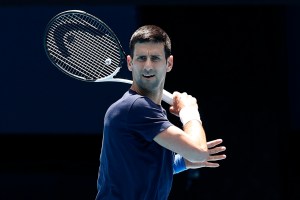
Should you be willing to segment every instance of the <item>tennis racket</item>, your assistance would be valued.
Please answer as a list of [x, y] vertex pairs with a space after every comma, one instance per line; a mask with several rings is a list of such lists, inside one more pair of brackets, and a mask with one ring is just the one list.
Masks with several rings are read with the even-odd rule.
[[[119, 82], [131, 84], [131, 80], [119, 78], [115, 77], [122, 67], [123, 62], [126, 58], [126, 55], [115, 33], [102, 21], [96, 17], [86, 12], [79, 10], [68, 10], [58, 14], [51, 19], [46, 27], [44, 41], [44, 47], [48, 58], [55, 66], [63, 72], [72, 77], [83, 81], [92, 82]], [[171, 105], [173, 104], [172, 94], [163, 89], [163, 101]]]

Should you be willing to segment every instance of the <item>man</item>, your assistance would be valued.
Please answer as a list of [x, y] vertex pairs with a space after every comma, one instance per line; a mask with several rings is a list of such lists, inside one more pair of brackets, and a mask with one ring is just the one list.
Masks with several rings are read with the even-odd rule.
[[173, 92], [173, 102], [169, 109], [170, 113], [180, 117], [183, 127], [177, 127], [168, 120], [167, 113], [161, 104], [166, 74], [173, 68], [173, 57], [171, 53], [171, 40], [165, 31], [155, 25], [147, 25], [141, 27], [134, 32], [130, 40], [130, 53], [127, 57], [127, 65], [132, 74], [133, 83], [128, 91], [117, 101], [108, 108], [104, 121], [104, 128], [98, 179], [98, 189], [97, 200], [164, 200], [168, 199], [173, 179], [173, 175], [187, 169], [205, 167], [219, 167], [218, 163], [208, 162], [225, 159], [226, 155], [216, 155], [225, 150], [225, 146], [217, 146], [223, 141], [220, 139], [207, 142], [206, 137], [199, 114], [197, 100], [193, 97], [185, 93]]

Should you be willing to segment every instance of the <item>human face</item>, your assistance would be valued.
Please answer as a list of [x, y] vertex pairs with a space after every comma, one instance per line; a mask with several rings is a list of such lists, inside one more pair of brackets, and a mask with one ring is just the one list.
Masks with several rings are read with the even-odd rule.
[[173, 57], [171, 56], [166, 60], [165, 56], [164, 47], [163, 43], [158, 43], [149, 42], [145, 43], [139, 43], [135, 44], [134, 52], [133, 54], [133, 58], [127, 57], [128, 68], [132, 73], [134, 85], [139, 91], [148, 92], [153, 93], [151, 92], [156, 92], [163, 89], [165, 80], [166, 72], [169, 72], [171, 70], [173, 63]]

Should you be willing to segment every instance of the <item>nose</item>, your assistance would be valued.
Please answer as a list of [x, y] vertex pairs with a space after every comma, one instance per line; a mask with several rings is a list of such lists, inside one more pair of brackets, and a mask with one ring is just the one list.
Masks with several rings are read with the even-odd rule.
[[147, 58], [146, 63], [145, 61], [144, 69], [148, 71], [148, 70], [152, 69], [152, 62], [150, 58]]

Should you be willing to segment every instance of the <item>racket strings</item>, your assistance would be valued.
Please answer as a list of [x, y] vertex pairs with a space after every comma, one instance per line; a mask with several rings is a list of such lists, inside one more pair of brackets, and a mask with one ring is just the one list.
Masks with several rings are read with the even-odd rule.
[[[103, 58], [106, 56], [109, 57], [113, 57], [112, 61], [116, 61], [120, 60], [120, 56], [118, 47], [116, 44], [115, 46], [116, 42], [112, 37], [109, 37], [110, 35], [106, 28], [105, 28], [97, 21], [89, 17], [85, 16], [82, 18], [84, 18], [83, 23], [87, 22], [90, 25], [94, 27], [102, 33], [104, 33], [104, 35], [101, 39], [98, 37], [85, 41], [87, 44], [91, 45], [96, 44], [100, 44], [92, 47], [95, 49], [91, 49], [91, 54], [92, 56], [95, 51], [95, 53], [99, 53], [100, 58]], [[119, 63], [115, 62], [113, 64], [112, 62], [112, 67], [103, 67], [103, 64], [100, 73], [104, 72], [104, 73], [101, 77], [107, 76], [108, 75], [115, 71], [115, 66], [118, 67]], [[99, 58], [96, 54], [95, 56], [91, 57], [91, 59], [94, 58]], [[108, 54], [103, 54], [103, 52], [108, 52], [112, 54], [106, 55]], [[112, 49], [116, 49], [118, 51], [111, 51]], [[111, 48], [106, 48], [109, 47]]]
[[[88, 69], [88, 71], [90, 71], [88, 67], [89, 66], [84, 64], [87, 62], [91, 62], [89, 63], [96, 65], [98, 62], [99, 64], [99, 57], [97, 54], [97, 52], [104, 52], [103, 49], [100, 49], [100, 51], [97, 51], [97, 46], [93, 45], [99, 43], [94, 40], [93, 37], [86, 37], [81, 34], [83, 32], [78, 32], [78, 39], [87, 39], [79, 42], [83, 47], [84, 48], [75, 48], [79, 46], [75, 45], [74, 44], [75, 50], [72, 52], [72, 49], [70, 49], [71, 53], [75, 53], [78, 52], [79, 57], [78, 56], [74, 58], [78, 58], [80, 58], [75, 61], [78, 61], [84, 68], [82, 69]], [[103, 70], [100, 71], [100, 73], [97, 71], [93, 70], [95, 68], [92, 68], [92, 74], [94, 71], [96, 74], [102, 74]], [[97, 45], [101, 47], [102, 43], [101, 45]], [[84, 56], [79, 56], [81, 55], [86, 55]], [[105, 68], [101, 67], [103, 68], [101, 69], [107, 69]], [[99, 56], [103, 56], [105, 55], [101, 55]], [[85, 61], [84, 63], [81, 61]], [[110, 71], [107, 73], [111, 73]], [[110, 51], [105, 50], [108, 52]], [[115, 69], [111, 70], [114, 71], [114, 70]], [[106, 74], [103, 75], [106, 76]]]
[[[51, 56], [56, 64], [69, 73], [80, 78], [91, 80], [107, 77], [114, 73], [119, 66], [121, 61], [120, 48], [113, 35], [101, 23], [89, 16], [74, 14], [62, 16], [51, 25], [47, 38], [47, 45], [50, 56]], [[68, 50], [69, 56], [64, 56], [61, 50], [62, 48], [66, 48]], [[55, 37], [63, 38], [63, 42], [58, 44]], [[110, 62], [106, 63], [108, 58]]]
[[[83, 23], [86, 23], [91, 26], [97, 28], [95, 29], [99, 29], [100, 32], [104, 34], [104, 35], [100, 41], [99, 37], [94, 38], [92, 37], [82, 42], [82, 44], [93, 45], [94, 49], [89, 48], [86, 46], [87, 49], [91, 50], [91, 53], [99, 54], [101, 58], [107, 56], [115, 58], [112, 60], [116, 60], [120, 59], [119, 48], [116, 44], [116, 42], [113, 37], [111, 37], [109, 32], [108, 32], [106, 28], [105, 28], [98, 22], [90, 18], [91, 17], [84, 16], [84, 20]], [[103, 54], [103, 52], [107, 52], [111, 53], [111, 55]], [[82, 37], [80, 38], [86, 39], [83, 35], [81, 35]], [[118, 63], [116, 63], [116, 64], [112, 66], [118, 66]], [[80, 23], [82, 21], [75, 20]], [[112, 51], [110, 50], [114, 49], [117, 51]], [[96, 56], [92, 57], [89, 58], [96, 58]], [[99, 45], [94, 45], [96, 44], [101, 44]], [[99, 46], [100, 48], [100, 49], [98, 48]], [[106, 48], [109, 47], [111, 48]], [[115, 70], [114, 68], [113, 71]]]
[[[73, 49], [71, 46], [69, 49], [70, 53], [73, 55], [72, 60], [74, 63], [70, 61], [66, 60], [66, 63], [71, 64], [67, 66], [71, 66], [71, 70], [73, 67], [76, 71], [79, 65], [79, 70], [81, 69], [85, 72], [89, 72], [92, 77], [92, 75], [97, 76], [102, 73], [102, 70], [99, 71], [99, 69], [91, 66], [92, 65], [98, 65], [98, 63], [101, 63], [101, 57], [106, 56], [102, 53], [103, 49], [100, 48], [100, 49], [95, 46], [94, 47], [95, 41], [93, 41], [92, 37], [91, 39], [86, 37], [87, 36], [77, 37], [84, 40], [80, 41], [79, 40], [80, 47], [76, 46], [78, 45], [73, 45]], [[112, 71], [114, 71], [114, 67], [111, 67]], [[98, 55], [97, 52], [101, 54]], [[86, 64], [89, 63], [89, 65]], [[83, 55], [85, 56], [80, 56]], [[73, 64], [75, 63], [76, 65]]]

